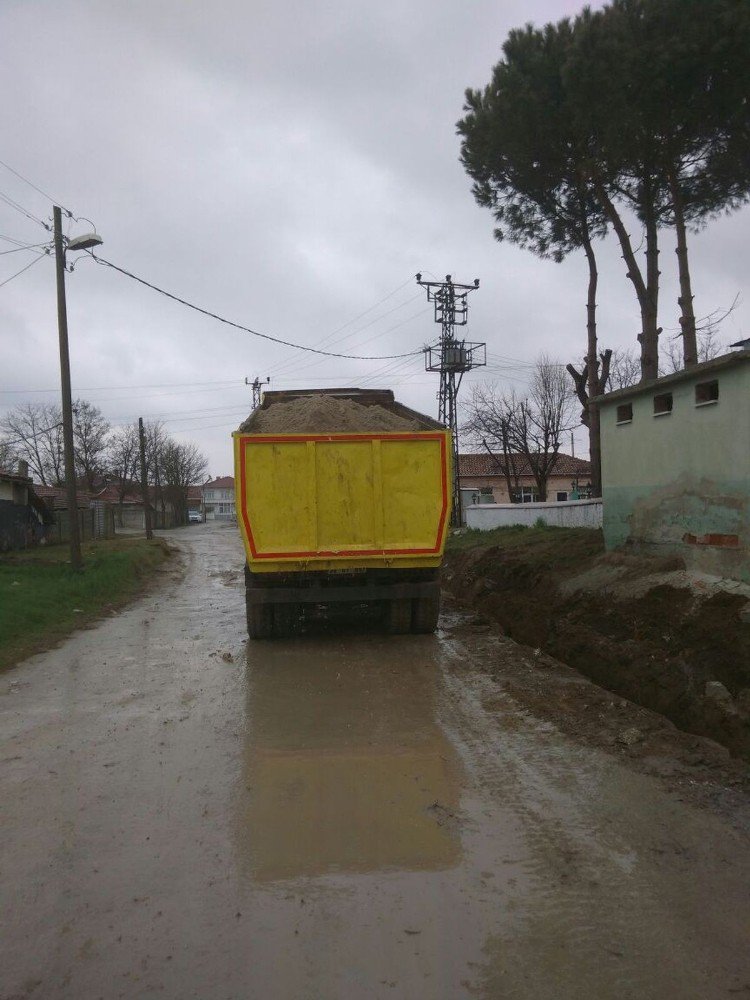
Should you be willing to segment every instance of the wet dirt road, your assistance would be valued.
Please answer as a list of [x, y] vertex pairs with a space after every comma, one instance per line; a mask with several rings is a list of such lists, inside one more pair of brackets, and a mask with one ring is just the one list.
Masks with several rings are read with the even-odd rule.
[[173, 534], [187, 566], [138, 604], [0, 677], [0, 802], [2, 822], [0, 998], [258, 998], [264, 1000], [358, 1000], [362, 998], [648, 998], [698, 1000], [750, 995], [750, 848], [747, 837], [718, 813], [700, 808], [601, 751], [586, 748], [518, 708], [478, 666], [489, 657], [515, 656], [510, 642], [448, 627], [437, 638], [320, 634], [277, 643], [246, 643], [239, 539], [234, 528], [216, 525]]

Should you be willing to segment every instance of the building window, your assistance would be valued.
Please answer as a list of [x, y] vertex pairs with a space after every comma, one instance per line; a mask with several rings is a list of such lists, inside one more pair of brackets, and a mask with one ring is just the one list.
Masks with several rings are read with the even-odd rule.
[[617, 406], [616, 419], [617, 424], [631, 423], [633, 418], [632, 407], [632, 403], [628, 403]]
[[557, 502], [566, 502], [568, 499], [568, 495], [567, 491], [557, 491], [556, 498]]
[[478, 502], [484, 504], [489, 504], [494, 503], [494, 494], [491, 486], [481, 486], [479, 492], [479, 498]]
[[665, 415], [671, 413], [673, 408], [673, 398], [672, 393], [664, 393], [654, 396], [653, 401], [653, 411], [654, 415]]
[[524, 486], [519, 489], [512, 491], [511, 502], [518, 503], [527, 503], [538, 502], [539, 498], [538, 492], [535, 488], [528, 486]]
[[718, 380], [712, 380], [710, 381], [696, 384], [695, 389], [695, 402], [696, 406], [719, 402], [719, 387]]
[[209, 491], [205, 491], [204, 495], [204, 499], [207, 500], [214, 500], [214, 491], [210, 490]]

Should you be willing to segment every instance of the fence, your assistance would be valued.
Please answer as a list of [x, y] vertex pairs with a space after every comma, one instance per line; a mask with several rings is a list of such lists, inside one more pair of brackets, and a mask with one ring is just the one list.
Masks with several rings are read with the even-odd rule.
[[6, 551], [10, 549], [22, 549], [36, 545], [45, 537], [46, 531], [45, 527], [29, 506], [16, 504], [10, 501], [0, 500], [0, 551]]
[[[93, 502], [89, 508], [79, 508], [77, 512], [78, 516], [80, 537], [82, 541], [104, 538], [111, 538], [115, 534], [113, 510], [110, 504], [102, 502]], [[51, 543], [64, 542], [70, 539], [70, 519], [68, 509], [58, 509], [54, 511], [55, 523], [46, 527], [45, 535], [46, 540]]]
[[481, 530], [489, 530], [499, 527], [515, 525], [533, 526], [539, 519], [549, 526], [570, 527], [601, 528], [602, 522], [603, 503], [600, 499], [540, 503], [494, 504], [474, 504], [465, 508], [466, 527]]

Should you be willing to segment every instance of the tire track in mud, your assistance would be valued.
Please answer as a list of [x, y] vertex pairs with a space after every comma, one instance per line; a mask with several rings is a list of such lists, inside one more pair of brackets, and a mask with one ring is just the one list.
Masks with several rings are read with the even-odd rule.
[[[512, 859], [508, 906], [503, 929], [485, 941], [486, 962], [471, 990], [482, 997], [530, 997], [694, 998], [698, 1000], [725, 995], [733, 983], [713, 983], [697, 937], [701, 920], [685, 924], [684, 915], [674, 909], [661, 872], [654, 867], [649, 824], [661, 791], [604, 756], [573, 745], [549, 723], [541, 723], [527, 714], [490, 678], [471, 669], [471, 660], [519, 655], [522, 651], [506, 640], [474, 638], [470, 649], [461, 639], [443, 638], [444, 699], [440, 719], [461, 756], [483, 809], [488, 810], [498, 835], [506, 838], [509, 824], [519, 848], [519, 857]], [[502, 709], [499, 716], [488, 713], [486, 706]], [[471, 832], [465, 837], [471, 850]]]

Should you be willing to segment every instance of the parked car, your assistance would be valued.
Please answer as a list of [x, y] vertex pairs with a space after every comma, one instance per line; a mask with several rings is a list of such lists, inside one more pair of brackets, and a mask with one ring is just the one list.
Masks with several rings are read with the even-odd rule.
[[197, 510], [188, 510], [188, 523], [203, 523], [203, 518], [201, 512]]

